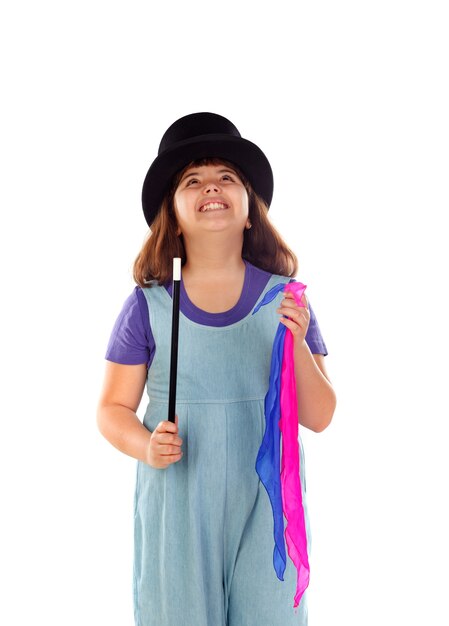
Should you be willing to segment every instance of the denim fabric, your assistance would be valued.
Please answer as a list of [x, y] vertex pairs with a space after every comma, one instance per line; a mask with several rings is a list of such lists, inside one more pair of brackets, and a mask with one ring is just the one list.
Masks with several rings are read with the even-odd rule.
[[[267, 492], [255, 469], [256, 458], [265, 432], [264, 399], [268, 389], [272, 347], [279, 321], [276, 310], [282, 298], [281, 293], [255, 315], [249, 314], [238, 322], [222, 327], [205, 326], [192, 321], [180, 313], [176, 412], [184, 456], [181, 460], [161, 470], [137, 461], [134, 503], [134, 571], [133, 582], [135, 626], [308, 626], [307, 589], [297, 609], [293, 608], [297, 572], [289, 556], [283, 582], [278, 579], [273, 564], [273, 516]], [[143, 290], [148, 301], [150, 320], [156, 346], [155, 357], [148, 372], [147, 389], [149, 400], [143, 423], [152, 432], [160, 421], [167, 420], [170, 355], [172, 301], [165, 288], [156, 286]], [[306, 497], [304, 446], [299, 435], [301, 485], [310, 557], [311, 537]], [[275, 284], [289, 281], [284, 276], [272, 275], [259, 299]]]

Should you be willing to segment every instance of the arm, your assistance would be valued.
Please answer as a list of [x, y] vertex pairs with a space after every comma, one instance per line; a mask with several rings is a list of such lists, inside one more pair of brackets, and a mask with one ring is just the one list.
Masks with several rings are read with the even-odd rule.
[[142, 423], [136, 414], [143, 394], [147, 375], [147, 364], [127, 365], [106, 361], [106, 368], [103, 388], [97, 408], [97, 425], [102, 435], [115, 447], [122, 452], [143, 462], [147, 462], [146, 457], [150, 439], [152, 434]]
[[320, 354], [312, 354], [306, 342], [295, 344], [294, 353], [295, 373], [298, 403], [298, 419], [300, 424], [317, 433], [323, 431], [331, 422], [336, 405], [336, 395], [325, 370], [324, 361], [324, 356]]
[[286, 293], [280, 307], [276, 311], [288, 317], [283, 317], [279, 320], [290, 329], [294, 337], [294, 361], [296, 385], [298, 402], [298, 420], [300, 424], [315, 432], [321, 432], [330, 424], [336, 407], [336, 396], [324, 366], [324, 354], [312, 354], [310, 349], [305, 339], [309, 325], [310, 317], [310, 312], [306, 295], [302, 296], [303, 306], [299, 307], [296, 303], [293, 294]]

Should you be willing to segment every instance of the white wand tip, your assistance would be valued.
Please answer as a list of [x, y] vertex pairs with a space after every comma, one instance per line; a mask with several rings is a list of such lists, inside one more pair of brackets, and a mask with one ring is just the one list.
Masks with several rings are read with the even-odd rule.
[[181, 281], [181, 258], [177, 257], [176, 256], [173, 260], [173, 280]]

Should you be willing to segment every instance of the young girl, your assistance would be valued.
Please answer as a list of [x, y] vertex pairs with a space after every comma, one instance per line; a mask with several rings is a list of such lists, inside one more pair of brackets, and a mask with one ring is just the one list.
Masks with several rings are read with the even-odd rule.
[[[266, 217], [273, 194], [272, 168], [261, 149], [243, 137], [228, 119], [212, 113], [195, 113], [175, 121], [163, 135], [157, 156], [146, 175], [142, 194], [143, 212], [151, 231], [133, 266], [136, 285], [116, 320], [108, 346], [105, 381], [97, 412], [98, 429], [119, 451], [138, 459], [134, 503], [134, 613], [136, 626], [307, 626], [307, 593], [303, 594], [297, 611], [291, 608], [297, 572], [288, 558], [283, 582], [278, 579], [273, 568], [273, 516], [268, 495], [254, 468], [265, 430], [264, 400], [268, 388], [273, 341], [280, 321], [293, 333], [299, 424], [320, 433], [331, 421], [337, 400], [322, 362], [327, 351], [309, 301], [304, 294], [300, 308], [291, 294], [281, 294], [252, 316], [255, 306], [274, 285], [288, 283], [297, 271], [297, 259]], [[172, 257], [182, 258], [178, 356], [178, 371], [175, 424], [167, 420], [172, 308]], [[303, 446], [299, 437], [301, 486], [309, 552], [311, 536], [307, 510]], [[146, 384], [149, 401], [142, 423], [136, 414]]]

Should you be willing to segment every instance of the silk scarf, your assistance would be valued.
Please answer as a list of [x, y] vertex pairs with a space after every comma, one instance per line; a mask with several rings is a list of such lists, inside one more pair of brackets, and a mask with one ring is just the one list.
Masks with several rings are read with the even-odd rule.
[[[298, 433], [298, 414], [296, 384], [294, 364], [294, 352], [293, 335], [285, 325], [279, 323], [273, 344], [268, 391], [265, 397], [265, 411], [266, 429], [257, 457], [255, 468], [269, 496], [273, 513], [274, 525], [274, 542], [273, 563], [277, 578], [283, 582], [286, 565], [286, 555], [284, 539], [284, 515], [287, 522], [285, 531], [288, 553], [297, 570], [297, 584], [294, 599], [294, 609], [298, 606], [302, 596], [309, 583], [310, 571], [307, 548], [307, 537], [300, 479]], [[296, 303], [300, 306], [304, 306], [300, 300], [307, 286], [297, 281], [289, 283], [281, 283], [269, 290], [253, 311], [253, 315], [264, 305], [272, 301], [280, 291], [293, 293]], [[281, 436], [282, 434], [282, 459], [280, 450]]]

